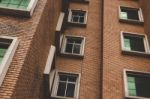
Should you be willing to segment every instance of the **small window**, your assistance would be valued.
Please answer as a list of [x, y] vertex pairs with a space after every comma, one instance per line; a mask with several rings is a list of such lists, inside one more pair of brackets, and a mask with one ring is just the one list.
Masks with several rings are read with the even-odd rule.
[[149, 99], [150, 97], [150, 93], [149, 95], [150, 89], [150, 74], [148, 73], [137, 72], [131, 71], [125, 71], [125, 80], [126, 78], [125, 83], [125, 88], [127, 93], [125, 93], [127, 98], [133, 97], [137, 99]]
[[124, 21], [128, 22], [126, 21], [130, 22], [128, 21], [135, 22], [140, 22], [138, 23], [143, 22], [143, 18], [141, 9], [140, 8], [136, 8], [124, 7], [120, 6], [120, 13], [119, 11], [120, 15], [119, 13], [120, 19], [120, 21]]
[[10, 14], [8, 13], [13, 14], [13, 13], [16, 14], [17, 11], [18, 13], [17, 14], [21, 15], [22, 14], [25, 16], [31, 16], [31, 15], [36, 4], [37, 0], [0, 0], [0, 9], [2, 9], [2, 13]]
[[71, 23], [82, 24], [86, 24], [87, 18], [87, 12], [86, 11], [78, 10], [69, 10], [68, 22]]
[[149, 46], [148, 41], [146, 35], [139, 34], [135, 34], [131, 33], [122, 32], [122, 49], [123, 51], [138, 52], [145, 53], [149, 53]]
[[84, 52], [84, 50], [85, 38], [84, 37], [70, 36], [65, 36], [63, 41], [63, 45], [61, 51], [61, 53], [70, 55], [74, 55], [83, 56]]
[[9, 66], [11, 62], [16, 49], [17, 49], [18, 43], [18, 39], [15, 37], [0, 36], [0, 85], [1, 85], [5, 76]]
[[79, 84], [79, 74], [66, 73], [62, 72], [57, 72], [56, 76], [55, 77], [54, 85], [53, 86], [52, 97], [62, 98], [66, 98], [64, 99], [68, 98], [71, 99], [69, 98], [74, 99], [78, 99], [77, 96], [78, 98]]

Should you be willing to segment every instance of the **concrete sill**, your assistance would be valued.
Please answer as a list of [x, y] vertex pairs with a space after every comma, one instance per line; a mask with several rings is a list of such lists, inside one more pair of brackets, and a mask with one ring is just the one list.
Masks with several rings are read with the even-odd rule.
[[60, 53], [60, 56], [71, 58], [82, 59], [84, 58], [84, 55], [73, 54], [65, 53]]
[[77, 26], [82, 27], [86, 27], [86, 23], [78, 23], [72, 22], [68, 22], [68, 26]]
[[126, 96], [125, 99], [150, 99], [150, 98], [143, 97], [133, 96]]
[[89, 0], [71, 0], [72, 2], [76, 2], [85, 3], [89, 3], [91, 1]]
[[134, 51], [130, 51], [122, 50], [122, 54], [135, 56], [138, 56], [150, 58], [150, 53], [142, 52]]
[[142, 25], [144, 24], [144, 21], [133, 20], [129, 19], [119, 19], [119, 22], [127, 23], [131, 24]]

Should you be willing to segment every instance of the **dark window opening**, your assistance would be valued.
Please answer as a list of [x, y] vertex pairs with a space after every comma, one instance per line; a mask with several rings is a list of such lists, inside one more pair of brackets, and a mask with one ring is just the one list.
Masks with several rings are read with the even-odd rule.
[[136, 20], [140, 20], [139, 17], [139, 15], [138, 11], [140, 11], [138, 9], [134, 9], [130, 8], [121, 7], [121, 12], [125, 12], [127, 15], [127, 19]]
[[134, 73], [136, 74], [132, 73], [127, 73], [128, 79], [128, 87], [129, 95], [137, 96], [141, 97], [145, 97], [150, 98], [150, 75], [148, 74], [138, 74]]
[[124, 39], [129, 41], [124, 43], [127, 45], [128, 42], [128, 46], [130, 47], [130, 50], [135, 51], [145, 52], [144, 39], [143, 37], [137, 36], [131, 36], [127, 35], [127, 37], [125, 34]]

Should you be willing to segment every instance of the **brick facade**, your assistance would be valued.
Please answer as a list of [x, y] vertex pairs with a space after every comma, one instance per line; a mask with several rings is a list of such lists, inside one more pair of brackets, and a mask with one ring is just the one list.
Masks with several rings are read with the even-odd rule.
[[[19, 45], [16, 51], [8, 71], [6, 75], [2, 85], [0, 87], [0, 99], [57, 99], [50, 96], [53, 93], [45, 90], [49, 89], [45, 84], [43, 72], [45, 68], [46, 63], [49, 51], [51, 45], [57, 46], [55, 42], [59, 39], [55, 38], [57, 32], [60, 32], [65, 35], [81, 36], [85, 37], [84, 58], [79, 58], [65, 55], [61, 55], [61, 53], [56, 53], [53, 61], [53, 65], [52, 69], [59, 71], [69, 72], [76, 73], [80, 74], [79, 91], [79, 97], [76, 99], [124, 99], [125, 95], [124, 87], [123, 70], [126, 69], [133, 70], [137, 71], [150, 72], [149, 63], [150, 65], [149, 57], [140, 56], [134, 55], [127, 55], [122, 53], [121, 44], [121, 31], [130, 32], [148, 35], [149, 43], [150, 41], [149, 27], [150, 21], [149, 14], [149, 1], [139, 0], [140, 1], [132, 0], [112, 0], [93, 0], [89, 0], [89, 2], [85, 2], [78, 0], [38, 0], [38, 2], [34, 12], [31, 18], [19, 17], [8, 15], [0, 15], [0, 35], [7, 36], [18, 37], [19, 41]], [[143, 13], [145, 22], [144, 21], [144, 25], [141, 25], [125, 23], [119, 21], [119, 9], [118, 9], [120, 5], [129, 7], [142, 8]], [[82, 26], [72, 25], [67, 23], [68, 13], [68, 9], [88, 11], [86, 25]], [[56, 28], [59, 16], [61, 12], [65, 13], [64, 25], [61, 31], [56, 31]], [[48, 77], [53, 81], [54, 79]], [[54, 85], [52, 82], [52, 88]]]

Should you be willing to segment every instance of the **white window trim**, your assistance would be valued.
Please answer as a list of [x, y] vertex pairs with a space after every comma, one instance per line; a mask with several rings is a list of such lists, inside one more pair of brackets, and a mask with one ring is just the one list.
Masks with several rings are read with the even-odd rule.
[[[150, 50], [147, 36], [146, 34], [133, 33], [131, 32], [121, 31], [121, 47], [122, 51], [127, 52], [132, 52], [130, 53], [134, 52], [132, 53], [146, 54], [150, 54]], [[131, 51], [125, 50], [124, 45], [124, 34], [135, 35], [143, 37], [144, 42], [145, 52], [136, 51], [132, 51], [131, 49]]]
[[[79, 95], [80, 82], [81, 74], [80, 73], [68, 72], [64, 71], [60, 71], [56, 70], [56, 72], [53, 86], [52, 90], [53, 89], [51, 94], [51, 98], [52, 97], [63, 99], [78, 99]], [[78, 75], [78, 76], [75, 88], [74, 95], [76, 97], [72, 98], [66, 97], [56, 96], [57, 91], [58, 87], [57, 89], [58, 85], [58, 78], [59, 74], [58, 76], [59, 72], [62, 73], [66, 73], [71, 74]]]
[[65, 13], [64, 12], [60, 12], [60, 13], [57, 24], [56, 29], [56, 31], [61, 31], [63, 23], [65, 17]]
[[[88, 11], [83, 10], [79, 9], [69, 9], [68, 20], [69, 23], [80, 24], [87, 24], [87, 21]], [[85, 12], [84, 21], [84, 23], [74, 22], [71, 21], [72, 17], [72, 10], [76, 11], [80, 11]]]
[[7, 7], [0, 7], [1, 10], [1, 8], [6, 9], [13, 10], [14, 11], [15, 10], [16, 11], [29, 12], [31, 17], [32, 15], [34, 10], [38, 1], [39, 0], [31, 0], [27, 8], [28, 9], [20, 9]]
[[16, 37], [0, 36], [0, 38], [8, 39], [12, 39], [12, 42], [9, 47], [5, 54], [1, 64], [0, 67], [0, 86], [1, 86], [7, 72], [12, 60], [16, 50], [19, 43], [18, 38]]
[[[141, 8], [136, 8], [125, 6], [120, 6], [118, 7], [119, 11], [119, 19], [122, 20], [134, 22], [141, 23], [145, 22], [144, 21], [142, 10]], [[137, 9], [138, 10], [138, 14], [139, 20], [127, 19], [122, 19], [121, 16], [121, 7], [129, 8], [133, 9]]]
[[145, 72], [132, 70], [126, 69], [123, 70], [124, 86], [125, 96], [126, 98], [137, 99], [150, 99], [150, 98], [141, 97], [137, 96], [130, 96], [128, 92], [128, 88], [127, 77], [127, 72], [140, 73], [146, 74], [150, 74], [150, 72]]
[[[85, 37], [81, 36], [68, 35], [64, 35], [64, 36], [61, 49], [61, 53], [64, 54], [69, 55], [82, 56], [84, 55], [85, 41]], [[69, 38], [74, 37], [75, 37], [83, 39], [82, 42], [80, 52], [80, 54], [68, 53], [65, 52], [66, 45], [67, 37], [71, 37]]]

